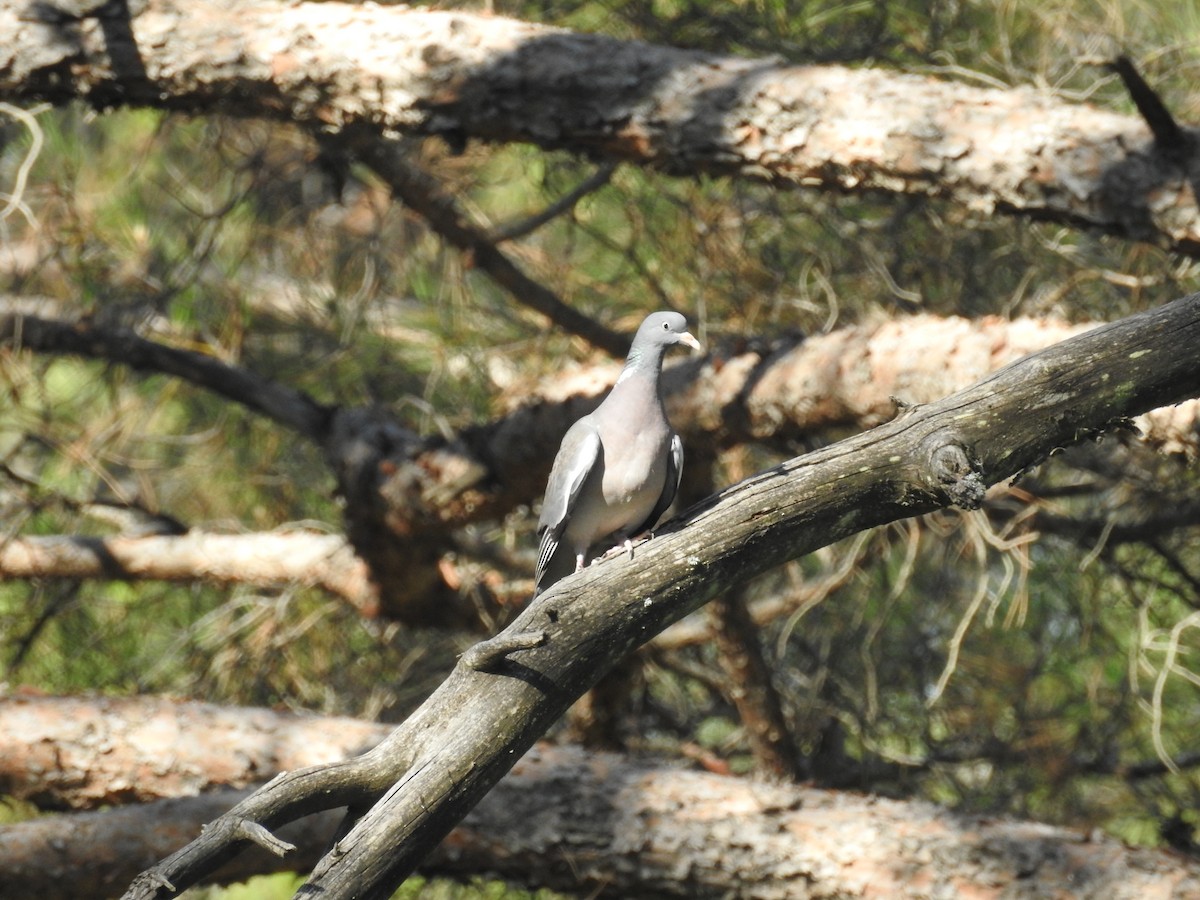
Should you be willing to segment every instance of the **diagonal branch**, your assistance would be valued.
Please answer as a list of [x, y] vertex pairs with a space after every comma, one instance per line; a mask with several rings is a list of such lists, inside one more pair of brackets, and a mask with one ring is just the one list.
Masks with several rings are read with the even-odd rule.
[[528, 234], [575, 207], [582, 198], [608, 184], [617, 168], [617, 164], [609, 162], [603, 165], [573, 189], [537, 213], [524, 218], [497, 227], [488, 233], [489, 240], [498, 243], [514, 240]]
[[1200, 198], [1200, 157], [1197, 153], [1198, 141], [1195, 129], [1186, 129], [1178, 124], [1161, 98], [1145, 80], [1128, 57], [1120, 54], [1110, 64], [1110, 68], [1117, 73], [1142, 117], [1154, 136], [1154, 144], [1164, 158], [1185, 172], [1194, 197]]
[[[953, 504], [974, 508], [981, 503], [985, 487], [1026, 470], [1056, 449], [1098, 435], [1136, 413], [1200, 393], [1200, 372], [1191, 349], [1200, 341], [1200, 293], [1071, 339], [1021, 360], [942, 400], [910, 410], [892, 422], [753, 476], [693, 507], [630, 557], [622, 555], [557, 583], [528, 607], [502, 636], [543, 633], [544, 644], [500, 659], [489, 672], [460, 664], [438, 690], [363, 761], [365, 781], [353, 789], [345, 767], [334, 799], [325, 796], [331, 776], [311, 769], [274, 782], [215, 822], [201, 837], [137, 879], [126, 895], [129, 899], [168, 896], [163, 883], [184, 887], [239, 848], [240, 821], [247, 818], [269, 828], [318, 808], [380, 799], [348, 829], [299, 894], [327, 899], [386, 897], [576, 698], [631, 650], [708, 600], [784, 562], [863, 529]], [[392, 787], [378, 795], [387, 774]]]
[[[567, 305], [551, 290], [528, 276], [497, 245], [494, 239], [471, 223], [453, 200], [432, 177], [405, 159], [398, 144], [381, 139], [372, 129], [347, 129], [344, 138], [336, 140], [361, 159], [381, 177], [404, 204], [422, 216], [433, 230], [458, 249], [469, 254], [474, 265], [486, 272], [520, 303], [539, 312], [560, 328], [585, 340], [615, 357], [623, 357], [629, 349], [629, 338], [609, 329]], [[325, 143], [335, 142], [334, 138], [325, 137]]]
[[1119, 55], [1108, 65], [1117, 73], [1142, 117], [1145, 121], [1162, 151], [1182, 162], [1189, 156], [1192, 150], [1192, 144], [1187, 134], [1175, 120], [1162, 100], [1140, 74], [1132, 61], [1124, 55]]

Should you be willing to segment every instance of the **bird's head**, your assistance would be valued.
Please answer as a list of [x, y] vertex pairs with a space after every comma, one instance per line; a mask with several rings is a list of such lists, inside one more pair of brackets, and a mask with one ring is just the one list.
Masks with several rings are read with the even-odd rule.
[[648, 315], [639, 328], [633, 343], [634, 349], [647, 349], [653, 347], [666, 347], [676, 344], [683, 344], [697, 351], [701, 350], [701, 343], [687, 331], [687, 321], [683, 315], [675, 312], [663, 311]]

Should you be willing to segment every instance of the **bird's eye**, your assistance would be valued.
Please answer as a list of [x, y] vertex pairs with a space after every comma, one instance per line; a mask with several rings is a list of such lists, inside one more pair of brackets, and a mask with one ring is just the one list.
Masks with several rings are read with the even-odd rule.
[[665, 322], [664, 322], [662, 328], [663, 326], [664, 331], [669, 331], [670, 327], [669, 323]]

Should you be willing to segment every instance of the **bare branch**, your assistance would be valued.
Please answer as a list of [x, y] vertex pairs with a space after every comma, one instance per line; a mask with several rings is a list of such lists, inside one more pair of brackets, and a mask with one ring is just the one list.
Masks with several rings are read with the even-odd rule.
[[629, 338], [612, 331], [569, 306], [545, 286], [529, 277], [498, 247], [493, 239], [468, 221], [452, 199], [433, 178], [405, 160], [398, 145], [381, 139], [372, 131], [357, 130], [348, 134], [344, 144], [384, 179], [403, 203], [421, 215], [437, 233], [454, 246], [471, 255], [471, 262], [484, 271], [509, 292], [516, 301], [539, 312], [560, 328], [585, 340], [615, 357], [623, 357], [629, 348]]
[[14, 119], [25, 127], [30, 136], [30, 147], [17, 169], [11, 192], [0, 191], [0, 224], [14, 212], [19, 210], [29, 224], [33, 224], [35, 219], [24, 200], [24, 196], [29, 174], [38, 158], [44, 143], [44, 135], [33, 114], [8, 103], [0, 103], [0, 115]]
[[47, 578], [194, 581], [265, 586], [300, 583], [316, 585], [346, 599], [367, 616], [377, 612], [378, 596], [363, 562], [342, 536], [297, 531], [228, 535], [192, 531], [182, 535], [113, 536], [104, 538], [61, 536], [12, 538], [0, 544], [0, 579]]
[[318, 441], [323, 439], [329, 428], [329, 410], [302, 392], [288, 388], [245, 369], [230, 365], [203, 353], [175, 348], [143, 338], [128, 329], [99, 327], [86, 320], [68, 322], [15, 314], [0, 317], [0, 344], [45, 353], [72, 354], [119, 363], [140, 371], [172, 375], [226, 397]]
[[617, 168], [617, 163], [606, 163], [572, 190], [537, 213], [524, 218], [492, 229], [488, 234], [488, 239], [497, 244], [523, 237], [562, 214], [573, 209], [582, 198], [608, 184]]
[[1150, 129], [1157, 144], [1163, 152], [1179, 161], [1185, 161], [1192, 151], [1192, 142], [1175, 120], [1163, 102], [1137, 70], [1132, 61], [1127, 56], [1119, 55], [1109, 64], [1111, 69], [1117, 73], [1142, 117]]
[[[50, 900], [110, 900], [143, 868], [187, 842], [208, 823], [249, 793], [225, 788], [204, 795], [115, 808], [100, 812], [42, 817], [0, 829], [0, 891], [5, 897]], [[333, 811], [292, 822], [278, 832], [299, 849], [284, 860], [259, 852], [243, 853], [205, 879], [205, 883], [231, 883], [262, 874], [312, 867], [326, 848], [339, 818]], [[168, 882], [160, 887], [171, 890]]]

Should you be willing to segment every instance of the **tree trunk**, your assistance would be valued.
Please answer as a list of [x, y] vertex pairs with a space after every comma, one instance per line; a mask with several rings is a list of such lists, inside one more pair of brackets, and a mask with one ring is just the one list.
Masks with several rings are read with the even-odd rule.
[[1187, 141], [1167, 147], [1139, 119], [1061, 100], [1033, 88], [991, 89], [874, 69], [784, 65], [774, 59], [742, 59], [583, 34], [498, 17], [398, 7], [323, 3], [279, 4], [238, 0], [156, 0], [104, 5], [77, 21], [46, 3], [0, 0], [0, 99], [13, 102], [86, 100], [96, 106], [130, 105], [288, 119], [333, 132], [359, 124], [381, 131], [442, 135], [456, 145], [470, 138], [521, 142], [646, 165], [678, 175], [727, 174], [840, 191], [882, 191], [947, 198], [970, 210], [1008, 212], [1155, 242], [1192, 255], [1200, 251], [1200, 214], [1187, 177], [1196, 164]]
[[374, 746], [390, 732], [390, 727], [345, 717], [325, 717], [260, 709], [242, 709], [148, 697], [116, 698], [65, 698], [20, 694], [0, 697], [0, 792], [48, 809], [89, 809], [99, 806], [195, 795], [220, 787], [250, 785], [282, 771], [344, 759]]
[[[575, 748], [542, 746], [533, 749], [422, 865], [421, 872], [459, 877], [494, 875], [531, 887], [547, 887], [593, 897], [636, 898], [831, 898], [921, 898], [949, 896], [1096, 898], [1192, 897], [1200, 893], [1200, 862], [1162, 851], [1130, 848], [1102, 835], [1008, 819], [956, 814], [922, 801], [900, 801], [652, 766]], [[245, 796], [232, 790], [210, 795], [94, 813], [43, 818], [0, 829], [0, 896], [46, 900], [100, 900], [154, 859], [180, 844], [221, 810]], [[210, 880], [223, 882], [262, 872], [304, 868], [323, 852], [337, 818], [323, 814], [289, 826], [280, 833], [299, 847], [286, 861], [255, 852]]]
[[118, 535], [107, 537], [32, 536], [7, 538], [0, 546], [0, 579], [47, 578], [180, 581], [251, 585], [265, 587], [294, 583], [316, 585], [348, 601], [367, 617], [377, 613], [378, 597], [365, 565], [341, 536], [298, 531], [250, 534], [218, 534], [193, 531], [180, 535]]

